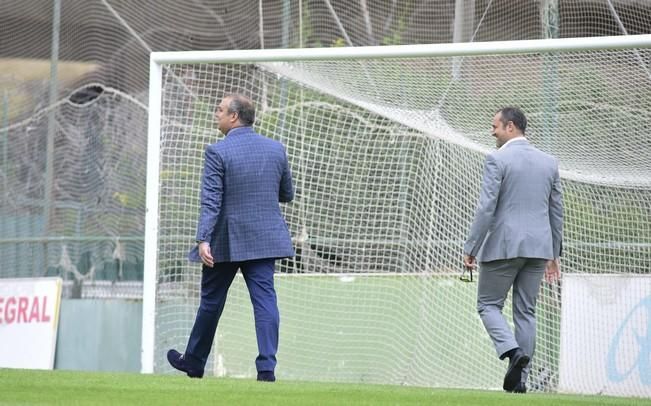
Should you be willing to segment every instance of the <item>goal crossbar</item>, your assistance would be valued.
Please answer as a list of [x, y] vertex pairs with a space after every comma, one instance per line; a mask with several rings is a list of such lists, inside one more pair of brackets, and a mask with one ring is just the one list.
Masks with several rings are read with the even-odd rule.
[[303, 48], [248, 50], [151, 52], [151, 64], [170, 64], [261, 62], [305, 60], [375, 59], [386, 58], [401, 58], [465, 56], [492, 54], [545, 53], [595, 50], [647, 48], [651, 48], [651, 34], [640, 35], [592, 37], [508, 41], [409, 45], [349, 47], [341, 48]]

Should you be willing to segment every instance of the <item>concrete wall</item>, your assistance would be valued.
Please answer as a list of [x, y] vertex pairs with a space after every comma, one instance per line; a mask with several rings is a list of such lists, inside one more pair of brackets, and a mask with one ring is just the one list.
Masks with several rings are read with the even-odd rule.
[[113, 299], [63, 299], [61, 305], [55, 361], [55, 369], [98, 371], [117, 371], [140, 372], [142, 301]]

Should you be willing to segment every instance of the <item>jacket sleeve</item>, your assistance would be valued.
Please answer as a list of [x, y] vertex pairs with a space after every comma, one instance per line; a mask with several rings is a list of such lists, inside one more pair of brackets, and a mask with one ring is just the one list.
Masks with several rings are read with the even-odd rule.
[[279, 202], [291, 202], [294, 197], [294, 190], [292, 182], [292, 178], [291, 169], [290, 169], [286, 152], [284, 152], [284, 160], [281, 180], [279, 192]]
[[563, 221], [564, 211], [562, 197], [562, 189], [558, 167], [558, 163], [556, 163], [555, 173], [549, 200], [549, 216], [551, 229], [552, 233], [553, 251], [554, 258], [559, 258], [562, 253]]
[[489, 154], [486, 158], [484, 165], [483, 177], [479, 201], [475, 214], [473, 222], [470, 228], [469, 236], [464, 245], [464, 254], [476, 256], [482, 245], [487, 234], [496, 209], [503, 177], [502, 169], [493, 155]]
[[214, 228], [221, 210], [223, 191], [223, 182], [224, 170], [222, 158], [212, 144], [206, 148], [205, 155], [204, 170], [202, 178], [201, 195], [201, 204], [199, 220], [197, 230], [196, 240], [210, 243]]

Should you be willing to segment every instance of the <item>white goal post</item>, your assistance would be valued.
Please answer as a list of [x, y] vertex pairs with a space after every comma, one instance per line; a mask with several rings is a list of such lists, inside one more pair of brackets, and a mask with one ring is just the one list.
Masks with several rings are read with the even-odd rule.
[[[197, 308], [200, 269], [184, 260], [196, 227], [203, 147], [221, 138], [212, 126], [212, 110], [224, 93], [246, 92], [257, 104], [256, 130], [286, 144], [297, 188], [297, 200], [283, 208], [299, 257], [279, 264], [278, 288], [281, 311], [281, 346], [278, 375], [298, 379], [485, 388], [499, 387], [503, 365], [497, 360], [474, 309], [475, 286], [458, 281], [462, 245], [478, 196], [483, 156], [494, 146], [488, 130], [494, 111], [506, 105], [520, 105], [530, 118], [527, 134], [534, 144], [560, 158], [566, 205], [566, 230], [563, 265], [567, 274], [638, 276], [651, 272], [646, 259], [651, 252], [651, 166], [648, 157], [651, 152], [651, 35], [371, 47], [169, 52], [152, 52], [150, 62], [149, 114], [142, 339], [142, 373], [165, 372], [164, 353], [168, 347], [184, 348]], [[249, 376], [255, 356], [254, 331], [240, 280], [231, 289], [208, 368], [216, 375]], [[531, 390], [590, 392], [570, 380], [559, 384], [559, 360], [562, 347], [560, 287], [544, 285], [539, 302], [538, 345], [531, 376]], [[612, 382], [614, 394], [650, 395], [632, 373], [625, 389]], [[311, 365], [317, 363], [325, 369], [317, 373]], [[452, 66], [460, 67], [460, 75], [452, 75]], [[462, 364], [456, 372], [445, 369]]]

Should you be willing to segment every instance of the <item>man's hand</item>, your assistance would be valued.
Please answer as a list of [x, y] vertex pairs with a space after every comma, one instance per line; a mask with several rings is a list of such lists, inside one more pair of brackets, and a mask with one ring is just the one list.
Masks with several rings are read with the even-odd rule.
[[463, 259], [463, 264], [465, 268], [471, 270], [476, 268], [477, 266], [476, 262], [476, 258], [477, 257], [466, 254], [464, 254]]
[[559, 280], [561, 275], [560, 272], [560, 258], [555, 259], [547, 261], [545, 273], [545, 280], [547, 283], [551, 283], [555, 282]]
[[211, 256], [211, 251], [210, 246], [208, 242], [200, 242], [198, 246], [199, 255], [204, 265], [205, 265], [212, 268], [214, 264], [212, 254]]

